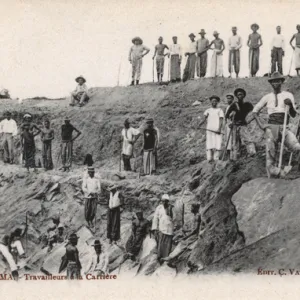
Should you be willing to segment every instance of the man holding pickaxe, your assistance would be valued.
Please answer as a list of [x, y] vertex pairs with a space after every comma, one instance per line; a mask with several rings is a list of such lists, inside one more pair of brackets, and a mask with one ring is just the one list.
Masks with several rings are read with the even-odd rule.
[[[290, 169], [285, 168], [284, 170], [281, 169], [283, 150], [284, 145], [291, 151], [300, 151], [300, 145], [296, 137], [288, 127], [290, 115], [293, 119], [296, 115], [296, 108], [293, 93], [282, 91], [281, 87], [285, 79], [279, 72], [274, 72], [268, 80], [273, 88], [273, 92], [266, 95], [257, 103], [253, 110], [253, 115], [261, 129], [265, 131], [266, 141], [266, 165], [268, 176], [284, 177]], [[258, 116], [258, 114], [263, 107], [267, 107], [268, 119], [268, 124], [262, 124]], [[277, 145], [281, 140], [281, 145], [279, 161], [278, 167], [275, 165], [276, 161], [275, 154]]]

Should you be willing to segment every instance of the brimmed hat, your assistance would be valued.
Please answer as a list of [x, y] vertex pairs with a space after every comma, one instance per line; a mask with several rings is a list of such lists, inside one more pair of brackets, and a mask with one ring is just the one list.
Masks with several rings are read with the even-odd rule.
[[237, 29], [237, 26], [233, 26], [232, 29]]
[[73, 233], [69, 236], [69, 240], [77, 240], [80, 238], [75, 234], [77, 233]]
[[270, 82], [274, 81], [275, 80], [281, 80], [283, 83], [285, 80], [285, 79], [281, 74], [280, 72], [276, 71], [275, 71], [268, 80]]
[[65, 116], [64, 119], [66, 121], [70, 121], [70, 118], [67, 116]]
[[226, 97], [230, 97], [234, 98], [234, 94], [230, 93], [229, 93], [224, 96]]
[[143, 40], [139, 37], [134, 37], [132, 40], [133, 45], [135, 42], [135, 41], [139, 41], [141, 45], [142, 43], [143, 45]]
[[94, 247], [97, 246], [101, 246], [100, 240], [95, 240], [93, 245], [90, 246]]
[[118, 185], [113, 183], [109, 185], [108, 188], [109, 192], [110, 191], [118, 188]]
[[253, 23], [250, 27], [252, 30], [253, 27], [257, 27], [257, 29], [259, 29], [259, 25], [257, 23]]
[[154, 119], [150, 117], [147, 117], [145, 121], [147, 122], [145, 123], [153, 123], [154, 121]]
[[130, 124], [130, 121], [128, 117], [124, 122], [124, 124]]
[[219, 102], [220, 102], [220, 98], [218, 96], [214, 95], [213, 94], [210, 98], [209, 96], [209, 100], [211, 100], [215, 99]]
[[85, 84], [86, 80], [81, 74], [80, 76], [78, 76], [75, 80], [78, 84], [79, 79], [82, 79], [84, 82]]
[[245, 95], [243, 96], [246, 96], [246, 91], [245, 90], [241, 88], [237, 88], [236, 90], [235, 88], [234, 94], [236, 97], [238, 93], [241, 92]]
[[10, 111], [8, 111], [4, 112], [4, 114], [5, 116], [10, 115], [12, 115]]
[[172, 39], [175, 38], [179, 38], [177, 36], [173, 36]]
[[201, 29], [199, 33], [200, 34], [206, 34], [205, 30], [203, 29]]
[[64, 228], [64, 224], [62, 223], [61, 223], [56, 227], [59, 228]]
[[54, 220], [58, 220], [59, 222], [60, 218], [60, 215], [58, 214], [56, 214], [52, 216], [51, 219]]
[[168, 200], [169, 202], [170, 198], [168, 194], [164, 194], [161, 199], [162, 200]]
[[189, 37], [194, 37], [195, 38], [196, 37], [192, 32], [191, 34], [190, 32]]
[[94, 167], [88, 167], [87, 171], [88, 169], [88, 172], [95, 172], [95, 171]]
[[28, 113], [26, 113], [25, 115], [24, 113], [23, 119], [28, 118], [32, 118], [32, 115]]
[[214, 35], [216, 35], [220, 33], [218, 31], [214, 31], [213, 34]]

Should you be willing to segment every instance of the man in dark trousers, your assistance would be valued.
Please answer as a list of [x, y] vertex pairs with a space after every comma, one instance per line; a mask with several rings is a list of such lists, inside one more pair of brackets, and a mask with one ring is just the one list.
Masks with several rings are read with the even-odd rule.
[[[67, 117], [65, 117], [65, 122], [66, 123], [61, 126], [61, 135], [62, 139], [61, 152], [63, 168], [63, 171], [69, 171], [70, 168], [72, 164], [72, 160], [73, 144], [74, 140], [78, 138], [81, 133], [81, 132], [70, 123], [70, 119]], [[77, 132], [77, 134], [73, 139], [73, 131]]]
[[147, 118], [146, 120], [147, 128], [145, 129], [143, 133], [144, 137], [143, 154], [144, 175], [151, 175], [156, 173], [157, 155], [157, 151], [159, 139], [159, 133], [158, 129], [154, 126], [154, 122], [153, 118]]
[[240, 154], [241, 148], [241, 144], [245, 145], [247, 149], [248, 155], [252, 156], [256, 153], [255, 146], [253, 140], [253, 135], [249, 133], [247, 126], [248, 124], [246, 120], [247, 115], [253, 110], [253, 105], [249, 102], [244, 102], [244, 98], [246, 97], [246, 92], [243, 88], [239, 88], [234, 91], [234, 94], [238, 101], [233, 102], [226, 112], [225, 119], [230, 119], [232, 123], [229, 125], [232, 129], [231, 138], [231, 142], [232, 144], [230, 148], [231, 149], [230, 156], [230, 160], [236, 160]]

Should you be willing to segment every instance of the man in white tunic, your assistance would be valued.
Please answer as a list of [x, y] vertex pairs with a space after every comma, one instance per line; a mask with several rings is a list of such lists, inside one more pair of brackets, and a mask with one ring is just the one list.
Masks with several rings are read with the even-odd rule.
[[271, 45], [271, 62], [272, 64], [271, 73], [273, 73], [276, 71], [276, 67], [277, 67], [277, 71], [283, 74], [282, 66], [282, 62], [284, 54], [285, 48], [285, 41], [284, 37], [281, 33], [281, 26], [277, 26], [276, 28], [277, 34], [273, 37]]
[[140, 131], [130, 126], [130, 122], [127, 118], [124, 123], [124, 127], [121, 134], [123, 143], [122, 150], [122, 157], [124, 165], [124, 170], [127, 171], [132, 171], [130, 161], [133, 155], [133, 146], [140, 134]]
[[211, 101], [212, 107], [206, 110], [204, 114], [205, 119], [199, 124], [199, 127], [207, 121], [206, 136], [206, 140], [207, 160], [210, 162], [219, 160], [219, 154], [221, 149], [222, 139], [221, 130], [223, 125], [224, 113], [222, 109], [217, 107], [218, 103], [220, 102], [220, 98], [217, 96], [212, 96], [209, 98]]
[[236, 74], [237, 79], [239, 74], [240, 68], [240, 50], [242, 46], [242, 40], [240, 36], [238, 35], [237, 34], [237, 27], [233, 26], [235, 27], [232, 27], [232, 31], [233, 35], [229, 38], [229, 44], [228, 42], [229, 50], [229, 68], [230, 78], [233, 71], [233, 67]]
[[86, 273], [86, 274], [90, 274], [96, 276], [102, 276], [108, 274], [109, 269], [108, 266], [109, 262], [107, 253], [106, 253], [102, 250], [102, 246], [100, 242], [100, 240], [95, 240], [94, 245], [91, 246], [95, 248], [95, 253], [92, 258], [89, 264], [89, 267]]
[[[284, 145], [291, 151], [300, 151], [300, 145], [296, 137], [288, 127], [290, 115], [293, 119], [296, 115], [296, 108], [293, 94], [292, 93], [280, 90], [285, 78], [278, 72], [274, 72], [269, 80], [268, 80], [272, 86], [274, 91], [264, 96], [256, 105], [253, 110], [253, 115], [261, 129], [265, 131], [266, 141], [266, 165], [268, 176], [276, 176], [284, 177], [287, 173], [275, 166], [276, 162], [276, 148], [282, 139], [282, 134], [285, 114], [286, 106], [288, 109], [287, 128], [286, 128]], [[257, 114], [265, 107], [267, 108], [268, 118], [268, 124], [262, 124]]]

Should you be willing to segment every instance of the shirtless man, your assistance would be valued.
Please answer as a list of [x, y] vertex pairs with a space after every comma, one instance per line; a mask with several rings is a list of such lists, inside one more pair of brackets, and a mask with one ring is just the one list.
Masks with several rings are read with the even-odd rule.
[[[296, 27], [296, 28], [298, 32], [294, 34], [290, 41], [290, 44], [294, 51], [295, 59], [295, 67], [297, 74], [297, 76], [300, 76], [300, 27], [299, 23]], [[292, 43], [295, 38], [295, 45], [294, 47]]]
[[162, 81], [164, 70], [164, 64], [165, 56], [169, 54], [168, 53], [164, 54], [164, 50], [167, 49], [169, 50], [168, 46], [162, 43], [163, 42], [163, 38], [161, 37], [159, 37], [158, 42], [159, 40], [159, 44], [156, 45], [154, 55], [152, 59], [154, 60], [154, 59], [156, 55], [156, 59], [157, 77], [158, 83], [161, 83]]
[[223, 77], [223, 52], [225, 49], [225, 45], [223, 40], [219, 38], [219, 34], [216, 30], [215, 32], [214, 30], [213, 35], [216, 38], [210, 43], [209, 48], [213, 45], [214, 45], [214, 52], [212, 56], [211, 63], [211, 77]]
[[80, 275], [81, 265], [79, 258], [79, 253], [77, 247], [78, 238], [76, 234], [74, 233], [72, 234], [71, 234], [69, 238], [69, 242], [66, 247], [66, 255], [68, 263], [67, 266], [67, 279], [80, 279]]
[[255, 23], [251, 25], [251, 28], [253, 32], [253, 33], [250, 34], [248, 38], [247, 45], [249, 48], [249, 65], [250, 75], [251, 77], [255, 77], [259, 69], [259, 63], [260, 49], [259, 49], [263, 44], [261, 35], [256, 31], [259, 29], [259, 25]]
[[50, 122], [47, 118], [44, 122], [44, 126], [41, 130], [41, 137], [43, 144], [43, 150], [42, 154], [43, 158], [43, 165], [46, 171], [47, 170], [51, 170], [53, 169], [52, 152], [52, 141], [54, 138], [54, 131], [51, 127], [50, 129]]

